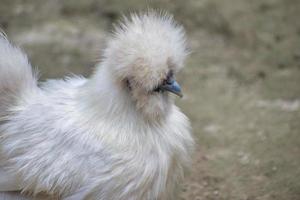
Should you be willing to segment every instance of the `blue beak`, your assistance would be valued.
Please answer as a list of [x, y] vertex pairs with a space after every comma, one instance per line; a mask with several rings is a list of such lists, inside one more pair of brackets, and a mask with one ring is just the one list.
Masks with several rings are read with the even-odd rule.
[[181, 92], [181, 88], [179, 84], [173, 79], [168, 81], [167, 82], [159, 87], [161, 90], [170, 92], [175, 94], [179, 96], [179, 97], [183, 97], [183, 94]]

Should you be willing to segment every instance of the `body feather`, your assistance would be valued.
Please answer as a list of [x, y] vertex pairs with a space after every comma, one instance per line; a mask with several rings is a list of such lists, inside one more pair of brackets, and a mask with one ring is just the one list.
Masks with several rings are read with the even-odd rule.
[[32, 69], [27, 57], [19, 48], [12, 45], [7, 39], [4, 35], [0, 34], [0, 119], [5, 117], [10, 113], [9, 109], [14, 106], [18, 105], [18, 101], [22, 101], [36, 89], [37, 89], [36, 80], [36, 76]]

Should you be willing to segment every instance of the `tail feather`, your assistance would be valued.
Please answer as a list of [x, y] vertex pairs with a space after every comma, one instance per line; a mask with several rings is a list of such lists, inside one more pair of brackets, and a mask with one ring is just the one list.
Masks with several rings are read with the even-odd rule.
[[8, 113], [10, 107], [16, 105], [18, 100], [22, 98], [24, 95], [28, 95], [28, 92], [31, 92], [37, 88], [37, 79], [34, 73], [26, 55], [17, 47], [12, 45], [7, 39], [4, 34], [0, 34], [0, 122]]

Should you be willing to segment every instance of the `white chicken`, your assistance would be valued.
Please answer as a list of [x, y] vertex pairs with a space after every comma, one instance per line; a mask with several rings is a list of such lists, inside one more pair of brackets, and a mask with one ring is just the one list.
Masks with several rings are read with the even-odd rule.
[[174, 199], [176, 183], [182, 178], [184, 168], [190, 165], [194, 142], [187, 117], [174, 104], [174, 100], [170, 93], [182, 96], [180, 88], [174, 77], [183, 66], [187, 53], [184, 29], [174, 21], [170, 15], [150, 11], [143, 14], [133, 14], [121, 22], [108, 42], [102, 60], [96, 67], [95, 73], [88, 79], [81, 77], [69, 77], [62, 80], [50, 80], [37, 86], [37, 77], [24, 53], [18, 48], [12, 45], [4, 36], [0, 38], [0, 190], [4, 196], [14, 199], [22, 198], [5, 192], [12, 191], [20, 191], [33, 195], [46, 194], [54, 198], [70, 200], [163, 200]]

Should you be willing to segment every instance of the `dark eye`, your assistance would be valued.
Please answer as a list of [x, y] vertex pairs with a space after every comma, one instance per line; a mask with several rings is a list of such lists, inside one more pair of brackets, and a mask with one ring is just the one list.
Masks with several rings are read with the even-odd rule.
[[126, 79], [125, 82], [128, 89], [131, 90], [132, 89], [131, 86], [129, 79]]
[[[170, 70], [167, 75], [166, 77], [161, 84], [161, 85], [168, 84], [172, 83], [172, 81], [174, 78], [174, 74], [173, 70]], [[158, 86], [152, 90], [155, 92], [160, 92], [161, 90], [159, 86]]]
[[167, 79], [173, 78], [174, 74], [173, 70], [170, 70], [167, 75]]
[[158, 87], [157, 87], [152, 91], [156, 92], [160, 92], [162, 90]]
[[167, 75], [166, 80], [165, 78], [165, 83], [171, 83], [174, 78], [174, 74], [173, 70], [170, 70]]

